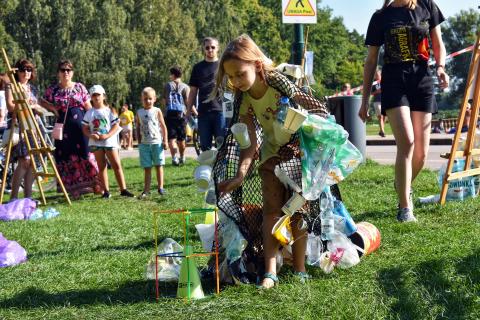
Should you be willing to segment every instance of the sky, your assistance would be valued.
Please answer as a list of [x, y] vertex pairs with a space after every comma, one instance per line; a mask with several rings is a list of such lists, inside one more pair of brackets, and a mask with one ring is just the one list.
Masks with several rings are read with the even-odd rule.
[[[333, 16], [339, 16], [343, 17], [344, 25], [350, 30], [356, 29], [361, 34], [365, 34], [372, 14], [383, 5], [383, 0], [322, 0], [318, 7], [323, 8], [329, 6], [333, 11]], [[446, 18], [447, 18], [456, 14], [461, 10], [466, 10], [472, 8], [480, 11], [478, 8], [480, 1], [476, 0], [435, 0], [436, 3]]]

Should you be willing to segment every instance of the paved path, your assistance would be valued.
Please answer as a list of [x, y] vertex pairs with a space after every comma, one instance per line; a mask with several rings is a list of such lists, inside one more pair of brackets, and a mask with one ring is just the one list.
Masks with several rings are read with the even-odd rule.
[[[367, 139], [367, 144], [366, 151], [367, 157], [382, 164], [395, 164], [396, 147], [394, 144], [393, 136], [388, 136], [385, 138], [369, 136]], [[447, 159], [440, 158], [440, 154], [450, 152], [451, 146], [446, 144], [450, 142], [453, 135], [432, 135], [431, 143], [427, 160], [426, 167], [432, 170], [438, 170]], [[121, 150], [120, 153], [121, 158], [138, 158], [138, 151], [136, 148], [133, 150]], [[193, 147], [187, 147], [186, 152], [187, 158], [196, 158], [197, 155]], [[168, 150], [166, 154], [167, 159], [171, 158]]]

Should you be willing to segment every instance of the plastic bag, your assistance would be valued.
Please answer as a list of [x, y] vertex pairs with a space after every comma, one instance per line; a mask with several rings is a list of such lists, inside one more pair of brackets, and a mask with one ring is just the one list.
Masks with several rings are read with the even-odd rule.
[[54, 208], [50, 207], [44, 211], [38, 208], [30, 215], [29, 220], [33, 220], [50, 219], [55, 217], [59, 215], [60, 213], [59, 211]]
[[[158, 274], [158, 281], [178, 281], [180, 272], [180, 268], [182, 259], [181, 255], [183, 255], [183, 247], [174, 240], [170, 238], [165, 238], [158, 246], [158, 266], [157, 270]], [[146, 267], [146, 271], [145, 275], [147, 279], [152, 280], [156, 280], [155, 273], [155, 255], [153, 255], [149, 261]]]
[[339, 257], [334, 263], [343, 269], [349, 268], [359, 263], [360, 259], [355, 245], [351, 241], [345, 234], [335, 231], [332, 237], [332, 240], [327, 243], [327, 249], [333, 254], [330, 259]]
[[25, 249], [19, 244], [15, 241], [7, 240], [0, 232], [0, 267], [4, 267], [13, 266], [25, 262], [27, 259], [27, 254]]
[[36, 207], [36, 203], [34, 200], [27, 198], [17, 199], [10, 202], [6, 204], [0, 205], [0, 220], [8, 221], [13, 220], [26, 220], [30, 218], [31, 214], [35, 211]]
[[[477, 189], [475, 188], [475, 184], [478, 179], [476, 176], [470, 176], [450, 181], [448, 187], [446, 198], [446, 200], [464, 200], [464, 199], [477, 196]], [[463, 171], [465, 166], [465, 159], [455, 159], [453, 165], [452, 169], [452, 173], [454, 172]], [[448, 162], [443, 165], [439, 171], [438, 182], [441, 189], [443, 182], [443, 178], [447, 168]]]
[[[335, 230], [338, 230], [349, 236], [354, 233], [357, 229], [356, 225], [347, 209], [345, 207], [342, 201], [336, 200], [334, 202], [334, 208], [333, 212], [335, 216], [335, 222], [340, 221], [342, 222], [337, 227], [337, 223], [335, 226]], [[340, 219], [337, 218], [342, 218]]]
[[195, 229], [196, 228], [199, 235], [200, 239], [201, 240], [203, 249], [207, 252], [211, 252], [213, 248], [214, 244], [214, 240], [215, 224], [199, 224], [195, 225]]
[[219, 227], [220, 245], [224, 248], [226, 252], [226, 256], [230, 263], [240, 258], [248, 243], [246, 239], [244, 238], [235, 222], [224, 214], [222, 211], [219, 211]]
[[347, 140], [348, 134], [341, 125], [335, 123], [334, 117], [330, 117], [326, 119], [316, 115], [308, 115], [300, 130], [300, 137], [302, 172], [302, 189], [304, 198], [311, 201], [317, 199], [325, 186], [330, 186], [344, 180], [363, 160], [361, 153], [352, 143]]

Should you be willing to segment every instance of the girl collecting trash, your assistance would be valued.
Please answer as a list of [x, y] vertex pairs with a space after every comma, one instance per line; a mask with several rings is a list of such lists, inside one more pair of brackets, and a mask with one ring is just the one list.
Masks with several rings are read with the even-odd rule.
[[[263, 244], [264, 270], [257, 264], [258, 276], [258, 287], [262, 289], [272, 288], [278, 283], [277, 270], [277, 257], [279, 243], [272, 234], [272, 229], [282, 214], [281, 209], [292, 193], [279, 180], [273, 172], [277, 165], [298, 183], [301, 178], [301, 167], [298, 134], [289, 135], [279, 142], [274, 133], [273, 125], [276, 120], [282, 97], [289, 97], [292, 108], [299, 105], [308, 110], [315, 109], [322, 117], [328, 114], [325, 104], [302, 91], [285, 76], [274, 70], [273, 62], [271, 62], [248, 35], [242, 35], [228, 44], [220, 60], [215, 87], [211, 96], [215, 97], [231, 86], [235, 95], [233, 124], [240, 122], [246, 124], [251, 144], [248, 148], [239, 150], [230, 129], [224, 144], [220, 148], [213, 171], [217, 190], [217, 206], [235, 221], [249, 242], [247, 253], [259, 254]], [[297, 212], [292, 218], [291, 226], [294, 242], [292, 246], [294, 275], [303, 283], [309, 278], [305, 268], [306, 231], [303, 227], [302, 215]], [[258, 207], [263, 204], [262, 216], [255, 217], [248, 208]], [[257, 166], [258, 176], [253, 173]], [[261, 233], [257, 230], [262, 223]], [[310, 210], [314, 207], [309, 202]]]

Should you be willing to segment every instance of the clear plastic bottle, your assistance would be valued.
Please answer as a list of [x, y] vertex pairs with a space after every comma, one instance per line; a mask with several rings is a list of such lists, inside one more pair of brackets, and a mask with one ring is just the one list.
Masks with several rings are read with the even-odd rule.
[[285, 121], [286, 116], [288, 111], [288, 109], [290, 106], [289, 98], [284, 96], [283, 95], [280, 99], [280, 103], [276, 117], [276, 119], [279, 123], [283, 124]]
[[321, 220], [321, 240], [331, 240], [333, 234], [335, 230], [334, 225], [333, 203], [333, 199], [332, 195], [328, 192], [323, 192], [320, 199], [320, 208], [321, 212], [320, 216]]

